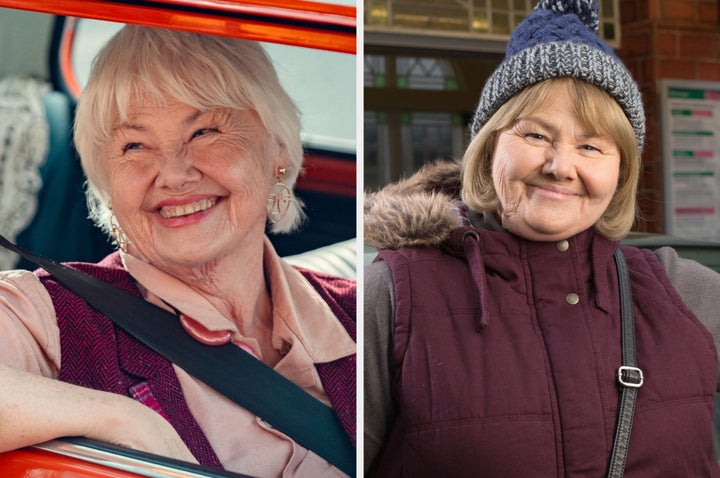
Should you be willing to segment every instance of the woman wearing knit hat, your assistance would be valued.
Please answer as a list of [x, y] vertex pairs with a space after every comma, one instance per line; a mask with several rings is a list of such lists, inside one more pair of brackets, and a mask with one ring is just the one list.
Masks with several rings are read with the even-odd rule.
[[720, 471], [713, 455], [712, 410], [718, 381], [716, 344], [720, 337], [720, 316], [709, 300], [720, 288], [720, 275], [665, 248], [654, 252], [619, 245], [636, 218], [636, 195], [645, 130], [644, 115], [638, 87], [613, 51], [597, 35], [597, 6], [594, 1], [544, 0], [513, 33], [505, 59], [485, 85], [472, 126], [472, 140], [461, 162], [428, 165], [412, 177], [366, 197], [365, 240], [381, 252], [365, 274], [365, 464], [373, 476], [572, 477], [716, 477]]

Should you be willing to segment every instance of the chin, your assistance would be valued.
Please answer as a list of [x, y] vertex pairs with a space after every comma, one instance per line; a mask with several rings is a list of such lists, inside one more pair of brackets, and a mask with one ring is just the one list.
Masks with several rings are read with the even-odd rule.
[[195, 243], [174, 247], [163, 247], [156, 250], [155, 258], [170, 266], [187, 267], [191, 267], [200, 266], [212, 260], [213, 254], [210, 245], [205, 246]]

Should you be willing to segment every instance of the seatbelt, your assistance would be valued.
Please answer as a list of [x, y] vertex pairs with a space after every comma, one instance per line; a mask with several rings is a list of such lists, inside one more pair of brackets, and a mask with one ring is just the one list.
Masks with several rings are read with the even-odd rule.
[[334, 411], [249, 353], [231, 343], [215, 346], [205, 345], [192, 338], [184, 329], [175, 315], [129, 292], [122, 290], [83, 272], [23, 250], [0, 235], [0, 245], [41, 266], [61, 284], [82, 298], [90, 305], [128, 333], [155, 351], [291, 438], [300, 445], [314, 452], [348, 475], [354, 476], [356, 456], [355, 448]]

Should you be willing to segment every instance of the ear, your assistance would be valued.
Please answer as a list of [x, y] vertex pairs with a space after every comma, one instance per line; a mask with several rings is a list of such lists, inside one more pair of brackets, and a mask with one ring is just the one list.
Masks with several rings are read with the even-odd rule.
[[278, 168], [284, 168], [288, 171], [290, 169], [287, 148], [277, 138], [268, 138], [265, 150], [265, 160], [270, 164], [273, 175], [274, 175]]

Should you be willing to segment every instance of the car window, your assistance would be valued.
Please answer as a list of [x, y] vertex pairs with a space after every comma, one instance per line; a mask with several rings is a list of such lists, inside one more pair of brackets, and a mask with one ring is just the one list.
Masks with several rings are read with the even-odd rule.
[[[271, 57], [285, 89], [295, 101], [301, 114], [303, 143], [310, 148], [325, 149], [346, 153], [354, 153], [356, 148], [355, 99], [355, 55], [270, 43], [262, 43]], [[104, 43], [124, 25], [118, 23], [78, 18], [75, 25], [75, 37], [73, 43], [71, 64], [80, 88], [86, 83], [92, 60]]]

